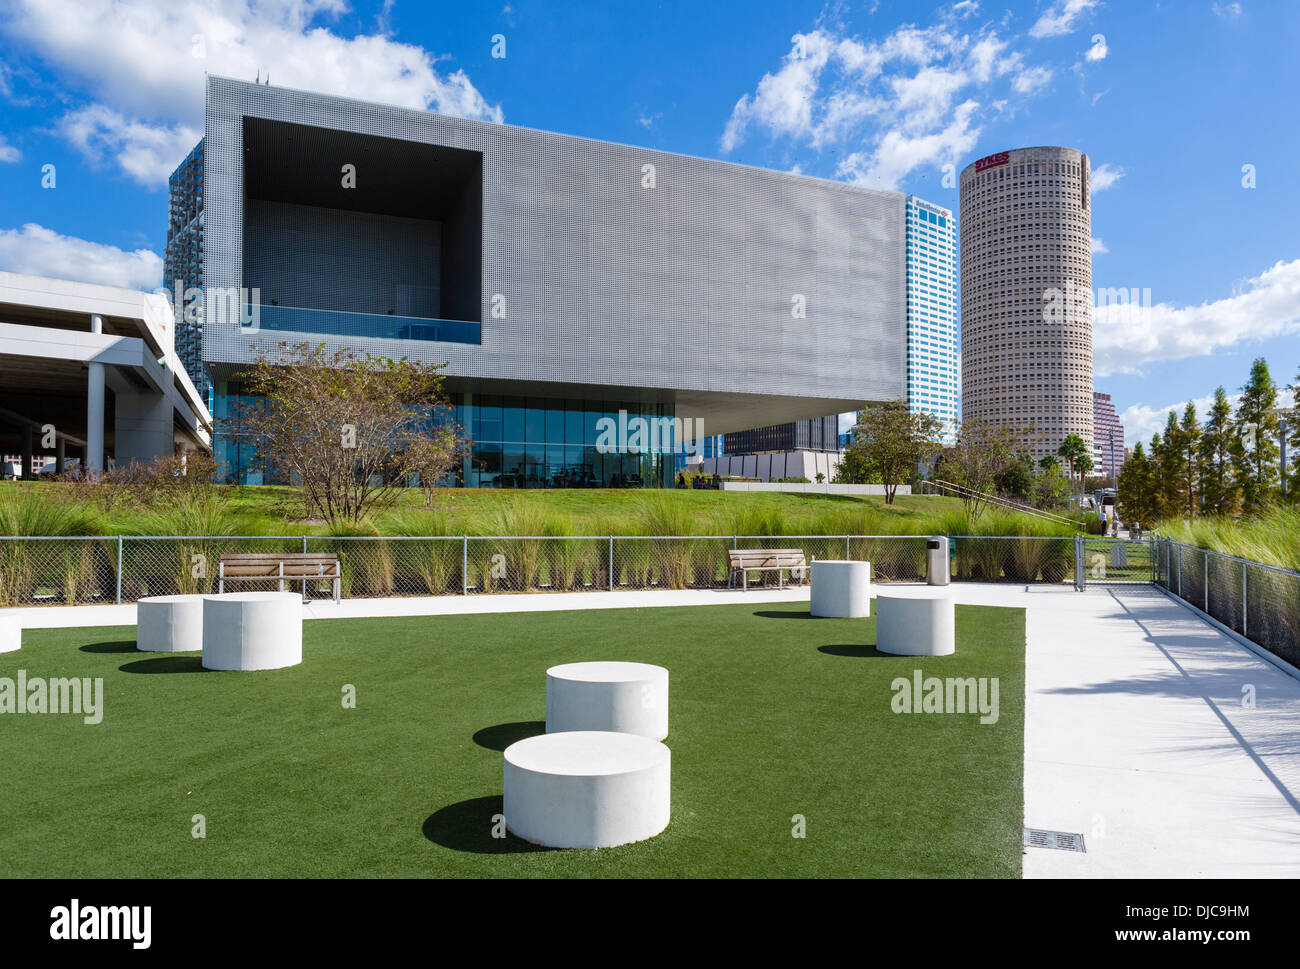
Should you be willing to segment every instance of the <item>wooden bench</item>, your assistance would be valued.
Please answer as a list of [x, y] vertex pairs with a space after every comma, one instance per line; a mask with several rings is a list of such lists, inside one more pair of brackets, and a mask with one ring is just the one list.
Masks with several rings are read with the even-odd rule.
[[779, 584], [783, 587], [784, 571], [794, 572], [799, 569], [801, 583], [807, 574], [808, 564], [803, 551], [799, 549], [731, 549], [729, 553], [729, 585], [734, 587], [734, 580], [738, 572], [741, 576], [743, 588], [747, 590], [748, 571], [778, 571]]
[[308, 580], [333, 580], [333, 599], [337, 602], [341, 599], [341, 575], [339, 557], [334, 553], [241, 553], [221, 555], [219, 564], [218, 593], [224, 593], [225, 583], [258, 582], [277, 581], [279, 591], [286, 591], [286, 581], [301, 581], [305, 599]]

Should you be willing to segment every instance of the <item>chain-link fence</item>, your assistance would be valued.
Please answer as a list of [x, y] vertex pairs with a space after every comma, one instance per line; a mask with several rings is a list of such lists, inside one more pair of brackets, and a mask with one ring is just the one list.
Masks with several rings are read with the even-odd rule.
[[1184, 544], [1168, 539], [1160, 539], [1156, 545], [1155, 580], [1162, 586], [1230, 629], [1292, 664], [1300, 667], [1300, 573]]
[[[734, 580], [728, 553], [734, 549], [791, 549], [801, 551], [809, 564], [816, 559], [850, 559], [871, 561], [874, 582], [916, 582], [926, 578], [926, 536], [817, 535], [813, 536], [730, 536], [365, 537], [201, 536], [22, 538], [0, 537], [0, 606], [132, 602], [146, 596], [274, 587], [271, 582], [222, 582], [222, 556], [256, 553], [334, 554], [339, 557], [343, 597], [372, 597], [546, 591], [727, 588]], [[1076, 538], [954, 537], [950, 543], [953, 580], [1031, 583], [1078, 583]], [[761, 587], [807, 581], [806, 571], [751, 571], [747, 585]], [[309, 597], [331, 597], [331, 581], [296, 578], [285, 582]]]

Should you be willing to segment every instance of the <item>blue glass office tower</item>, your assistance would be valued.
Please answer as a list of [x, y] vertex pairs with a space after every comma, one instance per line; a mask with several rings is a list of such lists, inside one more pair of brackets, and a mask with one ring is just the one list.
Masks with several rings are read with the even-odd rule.
[[941, 419], [945, 425], [945, 440], [952, 442], [954, 423], [960, 419], [960, 351], [961, 343], [957, 293], [957, 255], [958, 233], [951, 211], [913, 196], [906, 198], [907, 323], [907, 398], [911, 413], [927, 412]]

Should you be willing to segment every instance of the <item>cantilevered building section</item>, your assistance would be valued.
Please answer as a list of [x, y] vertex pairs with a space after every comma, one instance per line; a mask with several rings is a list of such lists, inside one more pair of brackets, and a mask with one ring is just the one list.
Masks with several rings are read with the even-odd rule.
[[1012, 428], [1032, 428], [1023, 439], [1036, 460], [1056, 452], [1065, 436], [1075, 433], [1090, 446], [1094, 439], [1093, 400], [1091, 237], [1087, 156], [1071, 148], [1041, 147], [1007, 151], [985, 157], [964, 168], [960, 178], [962, 291], [962, 407], [965, 415]]
[[[203, 361], [214, 382], [215, 413], [220, 418], [240, 396], [237, 374], [259, 346], [303, 342], [448, 364], [446, 386], [475, 445], [460, 477], [466, 485], [668, 484], [674, 464], [671, 454], [607, 453], [597, 445], [602, 417], [691, 420], [689, 436], [719, 434], [858, 409], [868, 401], [898, 399], [907, 394], [904, 199], [899, 193], [412, 110], [210, 77], [202, 157]], [[217, 455], [239, 480], [258, 480], [246, 454], [218, 435]]]
[[955, 439], [955, 426], [961, 415], [960, 392], [961, 342], [957, 300], [957, 227], [950, 210], [908, 195], [906, 207], [907, 301], [907, 399], [911, 413], [928, 413], [940, 419], [945, 427], [944, 439], [950, 442]]

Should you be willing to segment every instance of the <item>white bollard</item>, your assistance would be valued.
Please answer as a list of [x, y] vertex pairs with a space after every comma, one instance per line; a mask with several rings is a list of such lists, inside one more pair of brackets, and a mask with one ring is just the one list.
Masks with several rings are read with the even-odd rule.
[[204, 597], [200, 595], [172, 595], [142, 598], [137, 603], [137, 650], [154, 652], [174, 652], [197, 651], [203, 649], [203, 627]]
[[0, 653], [16, 651], [20, 649], [22, 638], [22, 626], [17, 616], [0, 616]]
[[247, 592], [203, 597], [203, 667], [212, 670], [264, 670], [298, 665], [302, 658], [302, 599], [298, 593], [262, 592]]
[[559, 665], [547, 670], [546, 691], [546, 721], [548, 734], [566, 731], [608, 731], [631, 734], [662, 740], [668, 735], [668, 671], [661, 666], [631, 662], [584, 662]]
[[610, 732], [574, 731], [539, 735], [515, 743], [504, 751], [504, 815], [507, 829], [526, 841], [555, 848], [602, 848], [642, 841], [661, 833], [669, 824], [671, 809], [671, 755], [666, 745], [646, 737]]
[[882, 652], [900, 655], [925, 656], [949, 655], [955, 653], [955, 613], [953, 601], [946, 592], [928, 592], [912, 592], [907, 595], [878, 592], [876, 598], [876, 612], [877, 649]]
[[871, 562], [861, 561], [817, 560], [812, 563], [811, 576], [810, 613], [815, 617], [859, 618], [870, 616], [871, 580]]

